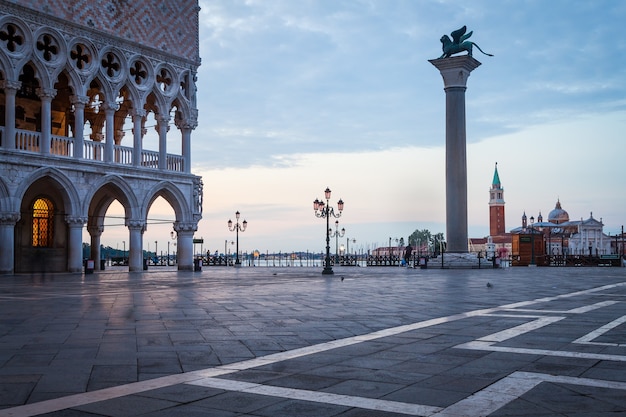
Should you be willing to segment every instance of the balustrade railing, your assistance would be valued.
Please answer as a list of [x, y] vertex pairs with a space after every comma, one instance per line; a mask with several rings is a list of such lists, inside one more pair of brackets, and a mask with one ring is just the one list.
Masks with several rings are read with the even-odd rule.
[[39, 142], [40, 138], [40, 134], [39, 132], [16, 129], [16, 149], [18, 150], [32, 152], [40, 152], [40, 146]]
[[[15, 149], [21, 151], [37, 153], [41, 152], [41, 132], [19, 129], [15, 129]], [[63, 157], [74, 157], [75, 138], [56, 135], [52, 135], [50, 141], [50, 154]], [[102, 162], [104, 161], [105, 148], [105, 143], [86, 139], [83, 143], [83, 159], [88, 160]], [[114, 164], [129, 165], [133, 165], [133, 157], [134, 149], [129, 147], [114, 145], [113, 149], [114, 155]], [[158, 169], [160, 152], [156, 151], [142, 150], [141, 157], [141, 167]], [[185, 162], [184, 157], [180, 155], [166, 154], [166, 170], [178, 172], [184, 172]], [[5, 148], [4, 139], [4, 126], [0, 126], [0, 145]]]
[[118, 145], [114, 145], [114, 159], [116, 163], [126, 165], [132, 165], [133, 161], [133, 148]]
[[64, 156], [73, 157], [74, 139], [62, 136], [53, 135], [51, 139], [51, 154], [60, 156]]
[[104, 143], [95, 141], [84, 141], [84, 159], [92, 160], [97, 161], [103, 161], [104, 151]]
[[184, 159], [181, 155], [176, 155], [168, 154], [167, 157], [167, 162], [166, 166], [167, 170], [179, 172], [183, 172], [184, 170]]
[[141, 164], [143, 167], [158, 168], [159, 166], [159, 152], [144, 150], [142, 152]]

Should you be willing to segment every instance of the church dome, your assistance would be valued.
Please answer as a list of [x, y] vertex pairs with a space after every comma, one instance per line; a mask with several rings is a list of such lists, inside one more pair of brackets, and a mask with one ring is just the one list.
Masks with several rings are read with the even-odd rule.
[[561, 204], [559, 200], [558, 199], [554, 210], [551, 211], [548, 216], [548, 221], [553, 223], [558, 224], [564, 223], [569, 221], [569, 215], [566, 211], [562, 209]]

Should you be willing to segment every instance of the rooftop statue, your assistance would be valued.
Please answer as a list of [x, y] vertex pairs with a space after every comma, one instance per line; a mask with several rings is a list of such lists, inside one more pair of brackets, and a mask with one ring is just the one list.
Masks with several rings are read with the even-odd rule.
[[467, 27], [465, 25], [461, 28], [452, 32], [451, 31], [452, 41], [447, 35], [443, 35], [441, 38], [443, 54], [438, 59], [447, 58], [453, 55], [464, 51], [468, 51], [468, 56], [472, 57], [472, 51], [474, 45], [480, 50], [479, 51], [488, 56], [494, 56], [491, 54], [485, 53], [478, 45], [471, 41], [466, 40], [472, 35], [473, 30], [466, 34]]

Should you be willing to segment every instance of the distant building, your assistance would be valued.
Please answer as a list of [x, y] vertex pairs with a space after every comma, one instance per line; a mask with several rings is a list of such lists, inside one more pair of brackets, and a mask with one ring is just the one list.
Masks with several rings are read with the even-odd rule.
[[470, 238], [470, 252], [479, 252], [484, 256], [490, 257], [507, 258], [511, 252], [511, 244], [512, 246], [511, 234], [506, 232], [506, 224], [505, 209], [504, 192], [499, 175], [497, 163], [495, 165], [491, 188], [489, 190], [489, 217], [490, 233], [488, 237], [480, 238]]
[[[65, 0], [53, 2], [37, 0], [0, 1], [0, 273], [47, 271], [81, 272], [83, 267], [82, 235], [85, 226], [90, 235], [90, 259], [95, 260], [95, 270], [100, 268], [100, 242], [107, 210], [113, 201], [118, 201], [124, 209], [123, 225], [127, 228], [128, 265], [132, 272], [143, 268], [143, 235], [148, 226], [148, 212], [154, 200], [161, 196], [170, 204], [175, 214], [174, 228], [179, 269], [193, 269], [193, 235], [202, 216], [202, 180], [191, 173], [191, 133], [197, 125], [196, 92], [196, 75], [199, 64], [198, 0], [106, 2]], [[144, 149], [144, 138], [148, 128], [154, 128], [158, 137], [158, 149]]]
[[489, 191], [489, 215], [490, 235], [483, 238], [470, 238], [470, 251], [486, 254], [489, 258], [493, 252], [498, 257], [505, 258], [509, 256], [519, 257], [519, 247], [524, 247], [524, 243], [534, 245], [537, 249], [533, 255], [540, 259], [548, 255], [602, 255], [614, 253], [618, 253], [620, 243], [603, 233], [603, 221], [595, 219], [592, 214], [585, 220], [571, 221], [568, 212], [562, 208], [561, 202], [558, 198], [555, 207], [549, 214], [546, 223], [540, 211], [535, 222], [534, 216], [530, 216], [530, 223], [525, 211], [521, 218], [521, 226], [514, 228], [507, 233], [505, 227], [506, 223], [504, 193], [496, 163], [491, 187]]

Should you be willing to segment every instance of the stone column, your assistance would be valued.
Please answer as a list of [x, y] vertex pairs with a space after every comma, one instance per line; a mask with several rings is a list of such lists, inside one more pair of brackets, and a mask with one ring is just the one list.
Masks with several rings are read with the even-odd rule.
[[105, 112], [106, 121], [105, 136], [106, 134], [105, 141], [104, 162], [109, 163], [113, 163], [113, 153], [115, 136], [114, 115], [117, 108], [117, 103], [113, 102], [105, 102], [102, 106]]
[[68, 226], [69, 235], [68, 240], [68, 272], [82, 272], [83, 265], [82, 234], [84, 224], [88, 221], [83, 217], [77, 217], [67, 216], [66, 219]]
[[133, 109], [131, 115], [132, 113], [133, 127], [133, 166], [141, 166], [142, 162], [142, 120], [146, 115], [146, 111], [143, 109]]
[[6, 149], [15, 149], [15, 100], [17, 91], [21, 88], [21, 81], [15, 81], [5, 80], [2, 84], [5, 92], [5, 125], [2, 143], [2, 147]]
[[447, 252], [458, 253], [468, 253], [467, 191], [466, 133], [465, 99], [466, 83], [471, 71], [482, 64], [471, 56], [461, 56], [429, 60], [440, 72], [444, 82], [444, 90], [446, 94], [446, 224]]
[[56, 95], [56, 90], [47, 88], [38, 88], [36, 92], [41, 101], [41, 125], [40, 148], [40, 152], [43, 154], [50, 154], [51, 144], [51, 101]]
[[143, 271], [143, 251], [142, 240], [145, 229], [145, 222], [141, 220], [129, 220], [127, 223], [130, 233], [129, 244], [129, 272], [136, 272]]
[[194, 271], [193, 258], [193, 236], [197, 228], [197, 223], [181, 223], [175, 222], [174, 229], [177, 234], [177, 250], [178, 270], [183, 271]]
[[183, 173], [191, 173], [191, 131], [197, 127], [197, 117], [184, 120], [176, 120], [176, 126], [180, 129], [182, 136], [182, 154], [184, 162]]
[[157, 115], [157, 125], [156, 129], [158, 133], [159, 137], [159, 169], [164, 170], [167, 168], [167, 134], [169, 130], [169, 123], [170, 117], [166, 115]]
[[101, 235], [104, 230], [104, 226], [89, 226], [87, 229], [90, 235], [90, 259], [94, 259], [94, 270], [100, 270], [100, 263], [101, 253], [100, 249]]
[[0, 274], [14, 274], [15, 245], [14, 236], [14, 229], [15, 225], [20, 218], [20, 214], [16, 212], [2, 212], [0, 215]]
[[83, 159], [84, 155], [84, 108], [89, 102], [89, 97], [87, 96], [73, 95], [75, 96], [71, 96], [71, 102], [74, 106], [74, 125], [73, 129], [74, 141], [73, 157], [79, 159]]

